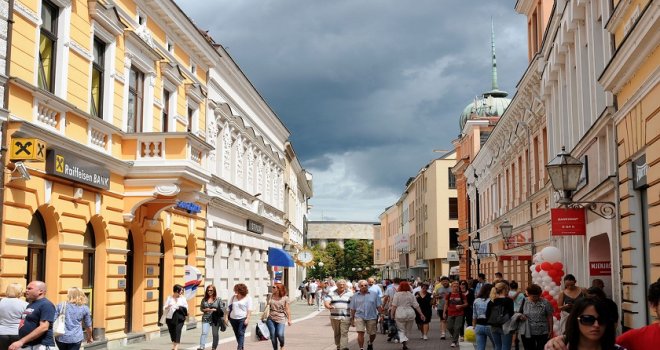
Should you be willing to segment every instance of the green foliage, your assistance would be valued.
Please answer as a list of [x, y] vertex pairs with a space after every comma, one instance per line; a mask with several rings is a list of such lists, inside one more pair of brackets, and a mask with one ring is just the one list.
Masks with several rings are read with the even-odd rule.
[[[314, 254], [316, 265], [312, 268], [308, 268], [308, 278], [324, 278], [332, 275], [334, 279], [345, 278], [352, 280], [367, 278], [373, 274], [371, 268], [373, 264], [373, 246], [371, 242], [364, 240], [345, 240], [343, 249], [335, 242], [328, 243], [325, 249], [321, 249], [318, 245], [311, 248]], [[323, 267], [318, 267], [318, 262], [323, 262]]]

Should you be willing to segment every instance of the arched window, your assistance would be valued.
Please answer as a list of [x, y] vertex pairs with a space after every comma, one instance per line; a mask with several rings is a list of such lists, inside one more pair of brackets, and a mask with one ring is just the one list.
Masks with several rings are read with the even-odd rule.
[[37, 280], [41, 281], [45, 281], [46, 241], [46, 235], [45, 224], [42, 216], [37, 211], [33, 216], [30, 224], [28, 228], [28, 238], [31, 242], [28, 244], [27, 265], [28, 269], [26, 278], [28, 282]]
[[94, 255], [96, 246], [94, 232], [92, 225], [88, 222], [86, 229], [84, 237], [83, 246], [84, 246], [83, 253], [83, 264], [82, 287], [84, 289], [89, 289], [93, 288], [94, 282], [94, 267], [95, 257]]

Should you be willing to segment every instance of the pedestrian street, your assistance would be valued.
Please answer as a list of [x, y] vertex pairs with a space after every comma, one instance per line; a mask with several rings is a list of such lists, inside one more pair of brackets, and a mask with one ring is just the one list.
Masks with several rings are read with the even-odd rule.
[[[286, 339], [285, 350], [303, 350], [307, 349], [320, 350], [335, 350], [328, 310], [317, 311], [316, 306], [308, 306], [305, 302], [297, 301], [292, 303], [291, 310], [293, 318], [293, 325], [286, 328], [285, 333]], [[431, 323], [431, 331], [429, 335], [429, 340], [422, 340], [417, 330], [413, 330], [408, 346], [410, 350], [450, 349], [450, 340], [440, 340], [438, 319], [434, 317]], [[252, 317], [246, 335], [246, 350], [272, 350], [271, 340], [263, 341], [257, 341], [254, 335], [256, 323], [261, 313], [255, 312]], [[121, 348], [146, 350], [171, 349], [171, 343], [166, 331], [160, 337], [147, 341], [131, 344]], [[195, 328], [184, 331], [179, 349], [188, 350], [197, 350], [201, 328]], [[374, 350], [398, 350], [402, 348], [401, 344], [386, 341], [387, 336], [379, 333], [374, 343]], [[220, 340], [219, 349], [232, 350], [236, 348], [236, 342], [231, 329], [229, 328], [220, 334]], [[359, 350], [356, 339], [357, 334], [352, 326], [349, 332], [349, 350]], [[462, 342], [459, 349], [474, 349], [473, 343]], [[209, 341], [206, 348], [209, 349], [211, 345]]]

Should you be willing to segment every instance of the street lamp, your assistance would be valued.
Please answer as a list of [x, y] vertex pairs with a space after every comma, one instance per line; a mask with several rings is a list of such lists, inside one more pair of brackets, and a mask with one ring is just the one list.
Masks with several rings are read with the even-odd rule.
[[513, 226], [509, 221], [505, 219], [499, 227], [500, 230], [505, 244], [505, 248], [508, 249], [510, 241], [512, 237], [513, 230]]
[[456, 251], [459, 256], [459, 259], [462, 258], [462, 257], [465, 252], [465, 247], [459, 243], [456, 247]]
[[497, 255], [494, 253], [490, 252], [484, 253], [480, 252], [480, 249], [482, 244], [481, 240], [477, 237], [473, 239], [472, 240], [472, 247], [475, 252], [475, 253], [478, 258], [480, 257], [489, 256], [494, 256], [497, 260]]
[[573, 157], [565, 151], [565, 147], [562, 145], [561, 152], [545, 166], [547, 170], [554, 190], [560, 193], [560, 198], [557, 202], [562, 206], [578, 208], [585, 208], [605, 219], [613, 219], [615, 216], [615, 205], [613, 202], [593, 201], [575, 201], [572, 199], [574, 190], [576, 192], [581, 177], [582, 169], [584, 165], [580, 160]]
[[549, 162], [546, 166], [553, 188], [560, 193], [561, 197], [557, 202], [563, 205], [570, 204], [572, 201], [572, 193], [577, 189], [583, 167], [583, 163], [566, 152], [564, 146], [562, 146], [561, 151], [554, 159]]

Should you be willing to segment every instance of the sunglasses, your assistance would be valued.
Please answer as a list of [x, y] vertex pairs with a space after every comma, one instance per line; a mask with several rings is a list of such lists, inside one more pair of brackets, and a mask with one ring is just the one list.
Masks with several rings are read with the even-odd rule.
[[581, 325], [588, 326], [593, 326], [597, 320], [599, 325], [603, 325], [606, 321], [604, 318], [598, 317], [591, 315], [582, 315], [578, 317], [578, 320]]

